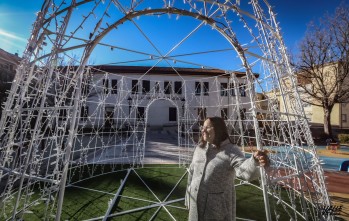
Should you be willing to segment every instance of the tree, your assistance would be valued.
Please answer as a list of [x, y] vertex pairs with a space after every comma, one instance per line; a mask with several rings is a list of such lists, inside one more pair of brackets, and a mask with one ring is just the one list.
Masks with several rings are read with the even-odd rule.
[[341, 103], [348, 102], [349, 98], [349, 7], [342, 3], [336, 10], [334, 15], [325, 15], [323, 19], [317, 24], [313, 22], [309, 25], [306, 33], [300, 44], [300, 53], [298, 57], [298, 61], [296, 65], [297, 69], [300, 90], [303, 102], [323, 108], [324, 114], [324, 133], [332, 138], [331, 113], [333, 108], [336, 103]]

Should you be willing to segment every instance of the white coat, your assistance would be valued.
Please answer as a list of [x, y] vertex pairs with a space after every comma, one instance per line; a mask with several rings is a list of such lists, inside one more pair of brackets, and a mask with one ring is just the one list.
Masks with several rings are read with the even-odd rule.
[[235, 220], [236, 214], [236, 201], [234, 181], [236, 176], [247, 181], [255, 179], [259, 177], [258, 161], [257, 163], [253, 157], [246, 159], [237, 146], [233, 144], [227, 139], [221, 143], [220, 148], [216, 148], [212, 144], [208, 144], [205, 148], [196, 147], [191, 164], [189, 168], [188, 178], [188, 182], [185, 200], [186, 205], [189, 210], [188, 221], [202, 221], [207, 220], [214, 221], [231, 221]]

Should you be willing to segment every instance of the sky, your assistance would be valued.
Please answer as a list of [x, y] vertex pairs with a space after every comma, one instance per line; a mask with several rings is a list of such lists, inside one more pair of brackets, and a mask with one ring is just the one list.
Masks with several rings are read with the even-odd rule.
[[[297, 46], [304, 35], [308, 23], [313, 20], [317, 20], [326, 13], [333, 14], [336, 8], [342, 0], [269, 0], [269, 4], [274, 5], [274, 10], [277, 14], [277, 19], [280, 23], [280, 25], [286, 46], [291, 53], [297, 53]], [[0, 0], [0, 48], [1, 48], [11, 53], [17, 53], [22, 54], [25, 48], [28, 37], [29, 38], [32, 25], [35, 20], [36, 14], [40, 9], [43, 1], [37, 0]]]

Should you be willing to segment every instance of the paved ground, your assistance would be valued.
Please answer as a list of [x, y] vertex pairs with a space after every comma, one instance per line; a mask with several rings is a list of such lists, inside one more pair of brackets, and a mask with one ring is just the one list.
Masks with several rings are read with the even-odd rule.
[[145, 148], [144, 163], [147, 164], [168, 164], [179, 163], [181, 155], [186, 148], [182, 147], [178, 147], [178, 135], [175, 131], [163, 130], [148, 132], [146, 142]]
[[[178, 147], [178, 135], [177, 131], [169, 128], [170, 129], [148, 131], [147, 133], [145, 147], [143, 164], [172, 164], [183, 163], [183, 161], [188, 160], [190, 161], [191, 155], [192, 150], [190, 150], [186, 147]], [[136, 160], [140, 158], [143, 153], [139, 150], [137, 150], [137, 145], [133, 144], [132, 138], [127, 143], [126, 147], [126, 151], [121, 152], [121, 148], [116, 148], [113, 146], [98, 150], [97, 153], [93, 153], [89, 154], [87, 162], [92, 163], [119, 163], [132, 164]]]
[[349, 191], [348, 187], [349, 181], [349, 174], [348, 172], [340, 171], [325, 171], [326, 182], [327, 184], [327, 189], [333, 205], [339, 206], [343, 206], [341, 213], [340, 211], [340, 216], [346, 220], [349, 220]]

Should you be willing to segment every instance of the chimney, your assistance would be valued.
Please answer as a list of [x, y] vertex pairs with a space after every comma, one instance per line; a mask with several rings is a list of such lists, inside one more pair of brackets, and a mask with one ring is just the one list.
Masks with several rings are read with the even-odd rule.
[[19, 57], [18, 56], [18, 53], [16, 51], [15, 56]]

